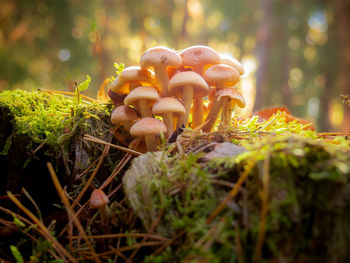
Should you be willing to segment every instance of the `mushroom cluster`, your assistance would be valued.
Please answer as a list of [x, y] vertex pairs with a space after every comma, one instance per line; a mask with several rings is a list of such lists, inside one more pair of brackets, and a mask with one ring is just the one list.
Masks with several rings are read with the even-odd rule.
[[[210, 132], [213, 128], [221, 110], [221, 127], [226, 128], [230, 126], [233, 106], [245, 107], [245, 100], [241, 94], [235, 87], [244, 71], [243, 67], [237, 60], [222, 56], [212, 48], [206, 46], [198, 45], [190, 47], [178, 52], [166, 47], [154, 47], [147, 50], [140, 59], [140, 66], [133, 66], [125, 68], [113, 82], [109, 91], [109, 95], [116, 107], [113, 111], [111, 118], [113, 124], [120, 124], [139, 140], [143, 137], [147, 151], [154, 151], [159, 143], [159, 135], [163, 134], [167, 139], [176, 128], [189, 126], [193, 128], [199, 127], [205, 132]], [[202, 103], [206, 100], [210, 100], [207, 107]], [[189, 123], [190, 112], [192, 112], [192, 122]], [[153, 118], [158, 115], [163, 121], [158, 118]]]

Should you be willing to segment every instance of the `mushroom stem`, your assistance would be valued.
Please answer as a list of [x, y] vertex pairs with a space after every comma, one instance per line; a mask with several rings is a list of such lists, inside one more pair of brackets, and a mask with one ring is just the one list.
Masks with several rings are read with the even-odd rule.
[[234, 105], [233, 104], [233, 100], [230, 98], [223, 97], [222, 108], [222, 124], [224, 128], [227, 128], [231, 126], [231, 122], [232, 110]]
[[203, 100], [202, 98], [198, 98], [198, 99], [193, 100], [193, 109], [192, 124], [192, 128], [196, 128], [197, 127], [203, 123]]
[[169, 96], [168, 87], [169, 80], [167, 71], [165, 67], [154, 67], [155, 75], [159, 82], [160, 86], [160, 95], [161, 97], [165, 97]]
[[205, 132], [210, 132], [212, 129], [216, 121], [220, 111], [221, 106], [220, 101], [216, 95], [211, 108], [205, 121], [206, 122], [208, 122], [203, 126], [202, 130]]
[[158, 144], [157, 140], [156, 135], [145, 135], [145, 139], [147, 151], [155, 151], [157, 146], [158, 146]]
[[173, 126], [173, 113], [171, 112], [167, 113], [164, 113], [163, 116], [163, 122], [165, 125], [167, 129], [167, 132], [165, 134], [165, 138], [168, 138], [173, 132], [174, 131]]
[[152, 117], [151, 109], [150, 108], [147, 100], [139, 100], [138, 105], [139, 107], [138, 108], [142, 117], [143, 118], [148, 117]]
[[104, 225], [108, 225], [110, 217], [111, 212], [108, 206], [109, 205], [106, 205], [100, 208], [98, 208], [99, 212], [100, 212], [101, 220]]
[[183, 93], [182, 94], [182, 98], [186, 112], [186, 113], [180, 116], [179, 117], [177, 123], [177, 128], [181, 127], [184, 125], [186, 127], [190, 111], [193, 97], [193, 87], [189, 85], [187, 85], [182, 88]]

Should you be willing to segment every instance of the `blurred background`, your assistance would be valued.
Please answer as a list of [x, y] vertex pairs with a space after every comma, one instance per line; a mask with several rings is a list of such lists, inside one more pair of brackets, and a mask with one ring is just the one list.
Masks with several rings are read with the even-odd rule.
[[350, 131], [350, 107], [343, 104], [340, 95], [350, 94], [350, 0], [327, 1], [323, 0], [247, 0], [243, 1], [231, 0], [149, 0], [143, 1], [111, 0], [95, 1], [72, 0], [1, 0], [0, 17], [0, 90], [20, 88], [30, 90], [40, 88], [73, 91], [75, 82], [82, 82], [89, 74], [93, 80], [86, 94], [95, 97], [98, 89], [105, 79], [115, 74], [114, 62], [123, 63], [127, 66], [137, 65], [140, 57], [146, 49], [156, 45], [164, 45], [178, 50], [197, 44], [209, 45], [220, 53], [230, 54], [243, 63], [246, 73], [240, 87], [252, 98], [257, 93], [254, 110], [275, 106], [286, 106], [294, 115], [313, 121], [319, 131]]

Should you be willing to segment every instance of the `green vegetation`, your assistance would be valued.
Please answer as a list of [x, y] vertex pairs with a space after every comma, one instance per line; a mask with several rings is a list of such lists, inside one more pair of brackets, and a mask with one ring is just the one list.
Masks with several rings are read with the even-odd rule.
[[[255, 141], [247, 152], [236, 156], [214, 159], [208, 163], [200, 161], [201, 154], [184, 156], [178, 155], [166, 158], [154, 155], [148, 157], [149, 164], [143, 160], [143, 166], [154, 165], [154, 160], [158, 158], [158, 172], [150, 177], [141, 177], [136, 181], [140, 184], [135, 190], [139, 197], [139, 207], [151, 217], [150, 226], [161, 218], [154, 233], [176, 240], [159, 254], [147, 257], [146, 262], [253, 262], [258, 257], [268, 261], [280, 259], [292, 262], [302, 259], [308, 262], [336, 258], [341, 261], [349, 256], [345, 240], [349, 240], [350, 225], [345, 221], [349, 213], [344, 209], [350, 205], [347, 195], [350, 184], [350, 146], [331, 145], [300, 137], [268, 137], [259, 142]], [[248, 177], [236, 196], [228, 202], [224, 210], [209, 223], [206, 222], [211, 214], [219, 205], [249, 165], [252, 165]], [[328, 225], [337, 222], [335, 227], [341, 231], [332, 231]], [[265, 202], [267, 202], [267, 212], [262, 216]], [[135, 202], [135, 196], [128, 201]], [[133, 166], [140, 160], [135, 159]], [[134, 176], [128, 172], [126, 176]], [[150, 200], [144, 196], [151, 196]]]
[[13, 119], [13, 123], [16, 134], [30, 137], [31, 141], [35, 143], [45, 143], [52, 146], [56, 146], [73, 136], [77, 128], [83, 128], [83, 132], [87, 132], [91, 129], [88, 124], [88, 121], [91, 117], [99, 121], [102, 114], [104, 119], [110, 116], [111, 105], [105, 104], [91, 103], [81, 100], [80, 93], [83, 87], [87, 88], [88, 84], [85, 80], [76, 90], [80, 90], [74, 98], [56, 94], [50, 94], [45, 91], [34, 91], [30, 92], [23, 90], [4, 91], [0, 93], [0, 107], [8, 108]]

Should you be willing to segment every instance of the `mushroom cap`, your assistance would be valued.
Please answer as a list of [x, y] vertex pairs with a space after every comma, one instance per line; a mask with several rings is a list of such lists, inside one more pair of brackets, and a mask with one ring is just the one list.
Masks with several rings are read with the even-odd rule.
[[130, 83], [134, 82], [138, 82], [142, 85], [153, 84], [155, 83], [155, 78], [154, 74], [151, 70], [147, 69], [142, 69], [141, 67], [137, 66], [132, 66], [124, 69], [112, 83], [111, 87], [112, 91], [117, 93], [120, 94], [128, 94], [130, 90]]
[[239, 81], [240, 77], [239, 72], [234, 68], [230, 66], [223, 64], [217, 64], [212, 66], [205, 72], [204, 77], [209, 84], [210, 85], [224, 87], [231, 87], [235, 85]]
[[246, 102], [244, 98], [240, 92], [233, 88], [224, 88], [218, 90], [215, 95], [219, 98], [217, 99], [220, 100], [222, 96], [223, 97], [229, 97], [236, 101], [237, 105], [241, 108], [243, 108], [246, 106]]
[[243, 75], [244, 73], [244, 69], [241, 63], [236, 59], [230, 56], [222, 55], [220, 55], [221, 61], [221, 62], [219, 63], [228, 65], [234, 68], [238, 71], [240, 75]]
[[220, 57], [218, 53], [213, 49], [207, 46], [203, 45], [194, 45], [196, 46], [192, 46], [185, 49], [180, 52], [180, 56], [182, 60], [182, 65], [186, 67], [198, 68], [202, 68], [207, 65], [211, 65], [220, 63]]
[[143, 118], [135, 123], [131, 128], [130, 130], [130, 134], [134, 136], [154, 135], [162, 133], [166, 133], [167, 129], [165, 125], [160, 120], [150, 117], [145, 117], [147, 118]]
[[95, 189], [92, 193], [90, 199], [90, 207], [93, 208], [99, 208], [103, 207], [108, 204], [109, 200], [107, 196], [103, 191], [99, 189]]
[[111, 120], [112, 124], [116, 124], [120, 122], [127, 121], [131, 121], [137, 119], [138, 117], [135, 110], [125, 105], [121, 105], [114, 109], [111, 116]]
[[154, 67], [161, 66], [166, 67], [170, 66], [174, 67], [178, 67], [181, 65], [182, 61], [179, 55], [175, 51], [171, 49], [166, 47], [158, 46], [159, 47], [154, 47], [149, 49], [141, 56], [140, 60], [141, 68]]
[[145, 100], [156, 101], [159, 97], [157, 90], [155, 88], [147, 86], [141, 86], [134, 89], [125, 97], [124, 102], [125, 105], [134, 105], [140, 100]]
[[192, 71], [185, 71], [183, 72], [177, 73], [174, 77], [170, 79], [168, 88], [170, 93], [176, 95], [174, 96], [179, 96], [182, 92], [182, 87], [189, 85], [193, 87], [194, 89], [193, 94], [193, 98], [201, 98], [207, 95], [209, 91], [209, 87], [207, 83], [204, 78], [200, 75]]
[[163, 97], [165, 98], [161, 98], [153, 105], [152, 112], [153, 114], [157, 115], [171, 112], [174, 113], [181, 114], [185, 114], [186, 111], [183, 104], [177, 99], [173, 97]]

